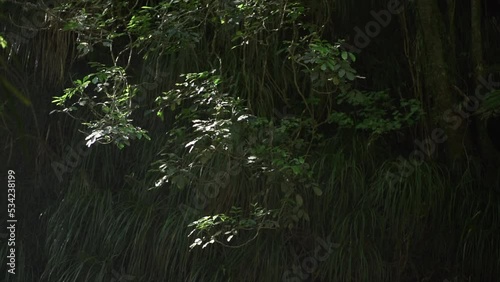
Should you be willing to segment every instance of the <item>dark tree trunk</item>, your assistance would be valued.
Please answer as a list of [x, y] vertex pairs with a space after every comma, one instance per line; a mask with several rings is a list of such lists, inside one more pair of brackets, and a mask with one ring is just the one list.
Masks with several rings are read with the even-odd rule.
[[[480, 87], [480, 79], [485, 78], [485, 69], [483, 56], [482, 33], [482, 12], [483, 0], [471, 0], [471, 56], [475, 79], [475, 88]], [[480, 151], [481, 157], [485, 164], [485, 177], [484, 181], [491, 186], [498, 180], [498, 173], [499, 153], [498, 149], [494, 147], [488, 134], [488, 129], [485, 122], [476, 116], [475, 121], [477, 129], [477, 143], [480, 147]]]
[[425, 94], [429, 96], [432, 103], [430, 117], [435, 122], [434, 126], [445, 131], [447, 138], [444, 150], [446, 160], [451, 164], [456, 161], [465, 160], [465, 126], [467, 122], [463, 117], [451, 113], [456, 106], [458, 102], [456, 91], [454, 85], [454, 79], [449, 66], [453, 66], [457, 63], [447, 61], [446, 51], [446, 39], [444, 34], [445, 26], [445, 19], [441, 13], [436, 0], [421, 0], [416, 1], [417, 13], [417, 20], [420, 28], [419, 32], [422, 38], [420, 42], [423, 53], [419, 58], [423, 67], [423, 74]]

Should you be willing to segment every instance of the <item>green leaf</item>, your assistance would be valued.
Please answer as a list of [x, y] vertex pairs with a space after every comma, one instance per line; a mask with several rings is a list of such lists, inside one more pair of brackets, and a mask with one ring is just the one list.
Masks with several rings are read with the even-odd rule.
[[0, 47], [2, 48], [6, 48], [7, 46], [7, 42], [1, 35], [0, 38]]
[[347, 79], [353, 81], [355, 79], [355, 75], [354, 74], [350, 72], [346, 72], [346, 75]]
[[326, 61], [326, 63], [327, 65], [331, 71], [334, 71], [335, 66], [335, 62], [333, 60], [330, 60]]
[[343, 60], [347, 60], [348, 58], [348, 53], [346, 51], [342, 51], [341, 56]]
[[181, 190], [185, 188], [187, 184], [187, 181], [185, 177], [180, 175], [177, 175], [173, 177], [172, 182]]
[[313, 189], [314, 193], [318, 196], [320, 196], [324, 193], [323, 192], [319, 187], [313, 187]]
[[301, 195], [297, 194], [296, 193], [295, 201], [296, 199], [297, 206], [302, 206], [303, 204], [303, 199]]
[[71, 22], [66, 23], [63, 28], [63, 30], [68, 31], [77, 29], [78, 26], [79, 28], [79, 23], [74, 21], [69, 21]]
[[163, 110], [162, 112], [161, 110], [157, 112], [157, 116], [163, 121], [164, 119], [164, 115]]
[[340, 83], [340, 81], [338, 77], [334, 77], [332, 80], [334, 84], [335, 85], [339, 85]]

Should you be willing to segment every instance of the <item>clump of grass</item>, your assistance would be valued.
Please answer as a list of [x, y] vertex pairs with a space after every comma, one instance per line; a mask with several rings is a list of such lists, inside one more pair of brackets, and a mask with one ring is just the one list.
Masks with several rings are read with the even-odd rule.
[[[425, 163], [417, 167], [414, 173], [391, 186], [384, 174], [394, 169], [391, 163], [381, 160], [374, 152], [358, 149], [363, 147], [358, 143], [348, 146], [333, 142], [328, 144], [314, 163], [313, 169], [324, 193], [320, 196], [311, 191], [300, 188], [310, 220], [302, 222], [292, 229], [267, 230], [243, 248], [232, 249], [215, 244], [189, 251], [188, 224], [210, 209], [188, 213], [178, 209], [180, 202], [189, 205], [194, 187], [187, 187], [183, 190], [167, 186], [150, 191], [147, 181], [135, 180], [114, 191], [92, 183], [89, 176], [74, 175], [61, 203], [51, 215], [48, 226], [48, 262], [43, 278], [47, 281], [78, 281], [85, 278], [94, 281], [108, 281], [116, 270], [136, 277], [137, 281], [165, 281], [169, 279], [197, 281], [228, 281], [242, 279], [246, 281], [280, 281], [284, 272], [300, 265], [304, 258], [314, 255], [314, 237], [328, 238], [335, 246], [309, 277], [327, 281], [410, 281], [416, 277], [424, 278], [439, 275], [450, 278], [460, 275], [467, 277], [492, 277], [499, 262], [495, 252], [499, 243], [494, 234], [498, 211], [494, 193], [476, 193], [474, 175], [465, 173], [462, 185], [457, 186], [437, 164]], [[219, 196], [213, 199], [211, 212], [220, 211], [231, 206], [246, 206], [261, 189], [262, 182], [248, 182], [247, 175], [243, 173], [231, 177], [231, 189], [221, 189]], [[207, 164], [214, 171], [226, 169], [224, 162], [214, 161]], [[459, 273], [456, 266], [468, 264]], [[484, 272], [483, 264], [493, 268]]]

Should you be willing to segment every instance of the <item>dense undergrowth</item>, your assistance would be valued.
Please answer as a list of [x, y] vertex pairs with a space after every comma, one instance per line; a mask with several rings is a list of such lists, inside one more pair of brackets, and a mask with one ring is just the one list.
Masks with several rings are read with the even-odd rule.
[[[41, 281], [112, 281], [116, 271], [134, 277], [134, 281], [405, 281], [445, 279], [460, 281], [492, 281], [498, 262], [499, 241], [494, 229], [500, 211], [493, 203], [498, 195], [486, 191], [478, 194], [478, 176], [471, 171], [465, 172], [459, 183], [450, 180], [449, 173], [436, 165], [424, 163], [413, 174], [396, 185], [390, 185], [384, 175], [394, 167], [374, 152], [359, 152], [360, 145], [356, 141], [346, 147], [332, 141], [311, 158], [312, 170], [323, 192], [319, 197], [310, 189], [296, 187], [303, 199], [303, 208], [310, 218], [299, 222], [291, 228], [278, 228], [260, 231], [259, 235], [244, 246], [235, 248], [212, 244], [204, 248], [189, 248], [193, 241], [188, 235], [191, 231], [187, 225], [205, 214], [229, 212], [231, 207], [254, 203], [255, 196], [269, 188], [251, 181], [249, 175], [243, 172], [231, 178], [227, 186], [215, 197], [210, 199], [205, 210], [196, 209], [194, 186], [182, 190], [172, 187], [150, 190], [150, 183], [129, 177], [117, 191], [112, 191], [108, 185], [114, 185], [113, 169], [91, 172], [93, 159], [108, 154], [106, 159], [123, 158], [115, 149], [100, 149], [90, 156], [88, 167], [84, 166], [73, 176], [69, 185], [61, 194], [58, 205], [53, 207], [47, 214], [46, 255], [48, 259]], [[149, 144], [137, 155], [144, 160], [154, 160], [154, 148]], [[240, 230], [236, 238], [227, 244], [253, 237], [255, 230]], [[211, 163], [210, 169], [224, 171], [225, 165]], [[137, 172], [142, 169], [135, 164], [126, 171]], [[92, 181], [109, 176], [109, 181]]]
[[[27, 98], [40, 101], [40, 115], [51, 114], [44, 124], [37, 125], [38, 136], [16, 132], [30, 137], [25, 154], [37, 156], [31, 167], [34, 176], [25, 179], [19, 201], [34, 208], [25, 212], [17, 252], [19, 273], [14, 277], [5, 275], [5, 281], [327, 281], [495, 281], [500, 268], [499, 203], [498, 180], [481, 159], [471, 158], [453, 167], [432, 155], [402, 163], [414, 148], [399, 139], [413, 140], [429, 131], [429, 108], [419, 89], [421, 81], [399, 65], [383, 71], [370, 69], [377, 57], [368, 51], [359, 55], [347, 50], [341, 37], [332, 35], [336, 21], [347, 24], [341, 13], [353, 8], [343, 1], [306, 3], [302, 1], [138, 1], [134, 6], [125, 1], [65, 1], [63, 6], [47, 7], [36, 1], [29, 7], [47, 12], [43, 27], [28, 43], [6, 36], [14, 48], [3, 51], [14, 57], [10, 67], [28, 76], [34, 68], [51, 87]], [[12, 139], [16, 115], [8, 110], [1, 112], [6, 125], [2, 130]], [[52, 49], [64, 61], [51, 69]], [[45, 46], [35, 63], [29, 58], [36, 47]], [[5, 266], [6, 245], [0, 245], [0, 263]], [[15, 2], [3, 5], [15, 12], [23, 9]], [[399, 60], [393, 53], [384, 56], [384, 63]], [[25, 53], [22, 63], [14, 62]]]

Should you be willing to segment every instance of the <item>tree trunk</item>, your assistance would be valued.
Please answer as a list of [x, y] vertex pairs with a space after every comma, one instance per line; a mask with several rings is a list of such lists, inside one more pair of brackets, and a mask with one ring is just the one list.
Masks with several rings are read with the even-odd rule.
[[[482, 20], [482, 10], [483, 0], [471, 0], [471, 57], [475, 80], [474, 86], [480, 87], [480, 79], [485, 77], [485, 69], [483, 56], [482, 35], [482, 30], [481, 26]], [[475, 121], [477, 130], [477, 142], [480, 148], [481, 158], [485, 164], [485, 175], [483, 179], [488, 186], [492, 186], [497, 181], [499, 176], [498, 171], [499, 156], [500, 154], [493, 145], [487, 133], [486, 123], [479, 117], [475, 117]]]
[[484, 75], [483, 55], [481, 25], [481, 10], [482, 0], [471, 0], [471, 52], [474, 70], [477, 79]]
[[447, 137], [444, 150], [446, 160], [451, 164], [465, 158], [465, 150], [464, 146], [466, 117], [451, 113], [456, 107], [458, 100], [455, 94], [454, 81], [448, 65], [456, 65], [455, 62], [447, 62], [445, 53], [446, 39], [444, 38], [445, 20], [435, 0], [416, 0], [417, 14], [417, 20], [419, 24], [421, 39], [421, 48], [423, 52], [419, 58], [423, 67], [423, 74], [425, 91], [426, 95], [430, 96], [432, 112], [428, 114], [435, 123], [436, 128], [443, 129]]

